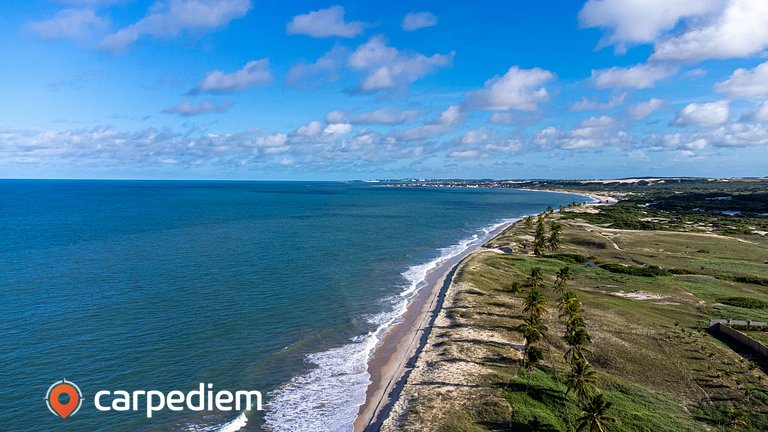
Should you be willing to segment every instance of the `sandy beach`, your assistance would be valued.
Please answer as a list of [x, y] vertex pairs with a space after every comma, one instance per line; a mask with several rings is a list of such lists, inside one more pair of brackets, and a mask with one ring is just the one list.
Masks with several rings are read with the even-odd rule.
[[387, 331], [368, 362], [368, 369], [371, 376], [371, 381], [366, 394], [366, 401], [360, 408], [354, 427], [354, 431], [375, 431], [381, 428], [398, 396], [429, 336], [433, 323], [439, 312], [446, 292], [463, 260], [481, 248], [483, 244], [503, 231], [516, 221], [511, 221], [498, 227], [465, 251], [445, 261], [427, 276], [426, 284], [411, 301], [401, 319]]
[[[387, 331], [368, 362], [368, 369], [371, 376], [371, 383], [367, 390], [365, 403], [360, 407], [354, 426], [354, 431], [379, 431], [387, 419], [396, 403], [420, 354], [427, 342], [434, 323], [441, 311], [446, 294], [451, 286], [454, 276], [466, 258], [482, 249], [482, 245], [500, 234], [518, 220], [518, 219], [500, 226], [462, 253], [445, 261], [428, 275], [425, 285], [412, 300], [400, 320]], [[617, 202], [613, 197], [558, 191], [546, 191], [557, 193], [566, 193], [584, 196], [595, 201], [587, 205], [610, 204]]]

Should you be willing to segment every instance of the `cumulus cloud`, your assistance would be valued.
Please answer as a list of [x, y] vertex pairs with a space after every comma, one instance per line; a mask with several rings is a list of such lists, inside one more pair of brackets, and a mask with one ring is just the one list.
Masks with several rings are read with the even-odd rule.
[[169, 0], [156, 3], [145, 17], [133, 24], [119, 30], [103, 39], [101, 44], [104, 49], [115, 51], [119, 51], [124, 49], [146, 35], [161, 38], [168, 38], [176, 36], [185, 31], [193, 31], [200, 32], [213, 30], [228, 25], [231, 21], [245, 16], [252, 6], [250, 0]]
[[692, 23], [681, 33], [662, 39], [656, 44], [652, 59], [657, 60], [688, 61], [699, 61], [709, 59], [721, 59], [747, 57], [758, 53], [768, 48], [768, 10], [764, 0], [727, 0], [724, 8], [711, 15], [700, 23]]
[[676, 125], [685, 126], [689, 125], [706, 126], [716, 126], [727, 122], [729, 117], [729, 102], [726, 100], [715, 101], [715, 102], [699, 104], [695, 103], [689, 104], [679, 112], [674, 122]]
[[212, 71], [205, 76], [192, 91], [193, 94], [204, 93], [223, 93], [232, 92], [245, 89], [258, 84], [263, 84], [271, 81], [272, 75], [269, 69], [269, 61], [267, 58], [248, 62], [241, 69], [234, 72], [228, 73], [218, 70]]
[[609, 69], [599, 70], [592, 70], [592, 77], [595, 87], [602, 89], [609, 88], [628, 88], [643, 89], [653, 87], [656, 82], [672, 75], [676, 72], [668, 67], [644, 64], [640, 64], [629, 67], [613, 67]]
[[295, 16], [286, 26], [286, 33], [293, 34], [306, 35], [317, 38], [322, 38], [335, 36], [339, 37], [350, 38], [361, 35], [368, 24], [359, 21], [345, 22], [345, 8], [338, 5], [331, 7], [310, 12], [309, 13]]
[[413, 31], [437, 25], [438, 18], [430, 12], [414, 12], [412, 13], [408, 13], [403, 19], [401, 26], [405, 31]]
[[322, 122], [317, 121], [313, 121], [308, 124], [301, 126], [295, 131], [296, 135], [306, 137], [312, 137], [317, 136], [321, 134], [325, 126]]
[[626, 94], [622, 93], [614, 96], [606, 102], [600, 102], [593, 99], [588, 99], [584, 97], [570, 106], [570, 110], [576, 112], [595, 110], [610, 110], [622, 104], [626, 98]]
[[768, 95], [768, 62], [765, 62], [752, 69], [746, 69], [742, 68], [736, 69], [728, 79], [715, 85], [715, 90], [719, 92], [728, 94], [731, 97], [751, 97]]
[[336, 46], [331, 50], [312, 63], [300, 63], [295, 65], [289, 70], [286, 81], [288, 85], [295, 85], [307, 89], [315, 88], [327, 83], [335, 81], [339, 78], [337, 71], [340, 67], [344, 65], [348, 56], [348, 51], [344, 48], [340, 46]]
[[429, 138], [448, 132], [461, 122], [463, 116], [461, 112], [460, 107], [456, 105], [452, 105], [443, 111], [438, 118], [430, 122], [415, 128], [410, 129], [401, 134], [401, 138], [405, 140], [417, 140]]
[[352, 123], [359, 124], [372, 124], [393, 125], [400, 124], [412, 121], [419, 117], [421, 113], [415, 110], [399, 110], [395, 108], [386, 107], [354, 116], [351, 120]]
[[439, 68], [452, 65], [454, 52], [447, 54], [436, 54], [429, 56], [417, 53], [402, 52], [395, 48], [387, 45], [386, 40], [383, 36], [376, 36], [350, 54], [348, 64], [351, 69], [366, 72], [366, 75], [360, 85], [360, 91], [372, 91], [404, 86], [417, 80]]
[[104, 30], [109, 26], [109, 19], [98, 16], [94, 10], [88, 9], [63, 9], [55, 14], [52, 18], [44, 20], [31, 22], [27, 24], [27, 28], [38, 36], [48, 39], [63, 38], [84, 40], [89, 38], [96, 32]]
[[480, 157], [480, 151], [473, 149], [466, 150], [458, 150], [449, 152], [448, 156], [452, 158], [467, 159], [475, 159]]
[[768, 122], [768, 101], [764, 101], [757, 107], [753, 110], [743, 115], [740, 120], [744, 122], [748, 122], [752, 123], [759, 122]]
[[645, 118], [658, 109], [663, 105], [664, 101], [656, 98], [652, 98], [647, 101], [639, 103], [632, 105], [628, 108], [628, 112], [631, 117], [637, 120], [640, 120]]
[[467, 95], [467, 102], [469, 106], [480, 109], [504, 111], [508, 110], [535, 111], [540, 103], [548, 100], [549, 94], [544, 84], [556, 78], [553, 73], [539, 68], [527, 69], [521, 69], [517, 66], [513, 66], [502, 76], [495, 76], [487, 81], [482, 89]]
[[630, 139], [628, 134], [618, 129], [618, 125], [615, 119], [609, 116], [601, 116], [599, 117], [591, 117], [584, 120], [571, 130], [563, 131], [551, 126], [543, 129], [534, 136], [533, 143], [541, 149], [550, 149], [557, 148], [567, 150], [595, 149], [610, 146], [617, 146], [629, 143]]
[[580, 24], [584, 27], [597, 27], [609, 29], [610, 33], [604, 37], [599, 46], [616, 45], [616, 52], [623, 53], [626, 49], [627, 44], [648, 43], [655, 41], [661, 34], [676, 27], [681, 19], [700, 15], [716, 11], [721, 1], [716, 0], [589, 0], [578, 14]]
[[229, 102], [223, 103], [217, 103], [210, 101], [203, 101], [199, 103], [193, 103], [189, 101], [181, 101], [178, 105], [164, 109], [163, 112], [177, 114], [188, 117], [211, 113], [222, 113], [227, 111], [233, 104]]
[[695, 156], [706, 150], [713, 148], [740, 148], [768, 146], [768, 129], [765, 125], [737, 122], [699, 130], [686, 134], [678, 133], [647, 137], [645, 144], [653, 150], [673, 150], [682, 152], [691, 156]]

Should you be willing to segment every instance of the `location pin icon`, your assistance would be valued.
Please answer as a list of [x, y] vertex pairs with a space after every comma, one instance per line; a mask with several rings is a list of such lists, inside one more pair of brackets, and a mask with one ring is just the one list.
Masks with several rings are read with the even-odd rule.
[[[75, 384], [65, 379], [55, 383], [49, 388], [46, 400], [49, 410], [56, 415], [64, 419], [76, 413], [79, 409], [82, 403], [82, 396], [80, 390]], [[62, 403], [62, 398], [65, 394], [69, 399]]]

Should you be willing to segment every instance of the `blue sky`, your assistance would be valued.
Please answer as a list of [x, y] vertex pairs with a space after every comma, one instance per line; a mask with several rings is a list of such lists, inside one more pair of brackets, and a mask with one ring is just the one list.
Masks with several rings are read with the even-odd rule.
[[246, 0], [32, 0], [5, 4], [0, 14], [0, 46], [4, 60], [0, 64], [0, 177], [89, 178], [341, 179], [413, 177], [604, 178], [635, 176], [764, 176], [768, 144], [768, 7], [763, 0], [552, 0], [465, 2], [294, 2]]

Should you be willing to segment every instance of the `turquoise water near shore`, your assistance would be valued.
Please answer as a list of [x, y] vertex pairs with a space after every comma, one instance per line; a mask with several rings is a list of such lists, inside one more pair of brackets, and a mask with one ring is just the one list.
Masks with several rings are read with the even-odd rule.
[[[451, 254], [493, 224], [585, 198], [574, 195], [515, 190], [481, 189], [392, 188], [377, 184], [347, 183], [158, 181], [36, 181], [0, 180], [0, 401], [0, 430], [30, 431], [283, 430], [347, 430], [368, 381], [364, 363], [375, 339], [375, 330], [394, 317], [412, 289], [418, 288], [426, 266], [442, 255]], [[214, 384], [216, 389], [257, 389], [266, 395], [265, 414], [238, 418], [238, 413], [162, 412], [147, 420], [142, 412], [98, 412], [93, 405], [93, 394], [100, 389], [191, 391], [201, 382]], [[78, 384], [85, 396], [82, 408], [74, 417], [62, 421], [49, 413], [43, 400], [49, 385], [63, 377]]]

